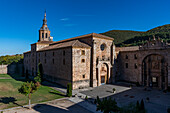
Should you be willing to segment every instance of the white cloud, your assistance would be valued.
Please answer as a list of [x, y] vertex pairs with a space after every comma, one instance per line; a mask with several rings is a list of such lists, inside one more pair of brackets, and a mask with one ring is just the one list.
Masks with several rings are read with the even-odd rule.
[[63, 18], [59, 20], [63, 21], [68, 21], [70, 19], [68, 18]]

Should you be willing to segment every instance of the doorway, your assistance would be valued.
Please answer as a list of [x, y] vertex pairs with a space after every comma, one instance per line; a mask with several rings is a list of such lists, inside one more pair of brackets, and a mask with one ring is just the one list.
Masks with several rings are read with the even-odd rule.
[[101, 84], [106, 84], [108, 71], [106, 64], [102, 64], [101, 66], [100, 73], [100, 80]]

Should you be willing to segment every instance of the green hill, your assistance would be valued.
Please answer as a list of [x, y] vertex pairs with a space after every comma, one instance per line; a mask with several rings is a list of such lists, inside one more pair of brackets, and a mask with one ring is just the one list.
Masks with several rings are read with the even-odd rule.
[[22, 62], [23, 58], [23, 54], [15, 54], [17, 55], [12, 55], [0, 56], [0, 65], [4, 64], [7, 65], [5, 64], [10, 64], [14, 62], [17, 63], [18, 62]]
[[126, 30], [112, 30], [104, 33], [100, 33], [107, 36], [112, 37], [116, 40], [114, 41], [116, 46], [120, 47], [125, 46], [132, 46], [141, 45], [145, 43], [146, 43], [147, 40], [152, 39], [152, 38], [154, 34], [157, 39], [158, 37], [164, 40], [165, 41], [166, 41], [170, 42], [170, 24], [165, 25], [161, 26], [160, 26], [152, 29], [145, 32], [134, 31]]

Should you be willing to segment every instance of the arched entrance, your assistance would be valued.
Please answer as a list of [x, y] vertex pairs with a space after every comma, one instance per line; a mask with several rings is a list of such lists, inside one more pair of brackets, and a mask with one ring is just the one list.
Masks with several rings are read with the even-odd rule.
[[96, 71], [97, 71], [96, 75], [97, 81], [97, 86], [99, 86], [103, 84], [110, 83], [111, 82], [110, 78], [111, 80], [110, 76], [111, 78], [110, 74], [111, 76], [111, 67], [112, 67], [109, 61], [99, 61], [99, 63], [98, 63]]
[[108, 68], [106, 64], [102, 64], [100, 68], [100, 80], [101, 84], [106, 84], [108, 77]]
[[155, 87], [161, 89], [165, 89], [166, 83], [165, 81], [166, 77], [166, 63], [164, 57], [160, 55], [156, 54], [153, 54], [146, 56], [142, 62], [142, 81], [144, 86], [153, 87]]

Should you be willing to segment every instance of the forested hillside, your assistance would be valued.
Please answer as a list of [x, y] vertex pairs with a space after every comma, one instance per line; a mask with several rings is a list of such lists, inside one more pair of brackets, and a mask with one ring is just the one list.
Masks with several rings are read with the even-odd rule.
[[110, 37], [112, 37], [116, 40], [114, 41], [116, 45], [116, 46], [120, 47], [131, 46], [141, 45], [145, 43], [146, 43], [146, 41], [153, 38], [153, 34], [156, 38], [160, 38], [170, 43], [170, 24], [165, 25], [161, 26], [160, 26], [152, 29], [145, 32], [132, 31], [122, 30], [112, 30], [104, 33], [100, 33], [102, 34]]
[[21, 63], [23, 59], [23, 55], [22, 54], [18, 54], [16, 55], [12, 55], [0, 56], [0, 65], [5, 64], [10, 64], [14, 62], [18, 62], [21, 61]]

